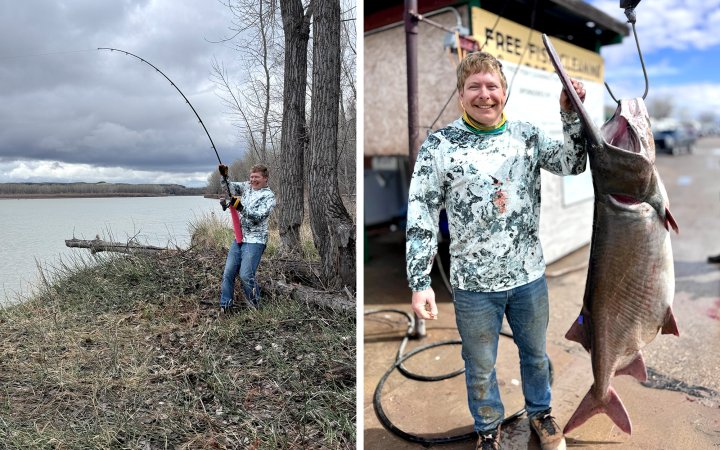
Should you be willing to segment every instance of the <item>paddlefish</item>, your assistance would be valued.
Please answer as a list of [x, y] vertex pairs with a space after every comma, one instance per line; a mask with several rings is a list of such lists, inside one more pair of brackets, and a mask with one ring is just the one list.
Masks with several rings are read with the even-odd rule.
[[631, 434], [632, 425], [627, 411], [611, 383], [612, 376], [627, 374], [641, 381], [647, 380], [647, 371], [641, 350], [660, 333], [680, 335], [672, 309], [675, 284], [670, 229], [678, 233], [678, 226], [670, 211], [668, 195], [655, 166], [655, 149], [649, 116], [643, 100], [639, 98], [621, 100], [612, 118], [599, 129], [592, 121], [575, 91], [549, 39], [543, 34], [544, 42], [556, 71], [578, 114], [588, 139], [588, 155], [595, 198], [590, 257], [582, 309], [578, 318], [572, 325], [565, 337], [582, 345], [590, 353], [594, 380], [593, 384], [564, 428], [565, 434], [576, 428], [595, 415], [604, 412], [624, 432]]

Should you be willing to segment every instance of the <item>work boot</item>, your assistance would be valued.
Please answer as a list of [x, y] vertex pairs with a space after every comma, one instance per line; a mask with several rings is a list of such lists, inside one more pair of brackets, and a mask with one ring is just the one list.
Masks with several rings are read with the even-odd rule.
[[477, 433], [479, 434], [477, 443], [476, 450], [499, 450], [500, 448], [499, 441], [500, 443], [500, 426], [496, 430], [492, 431]]
[[551, 409], [536, 414], [529, 418], [531, 428], [539, 438], [542, 450], [565, 450], [566, 446], [565, 439], [561, 430], [554, 418], [550, 413]]
[[720, 254], [719, 254], [715, 256], [709, 256], [706, 260], [710, 263], [720, 263]]

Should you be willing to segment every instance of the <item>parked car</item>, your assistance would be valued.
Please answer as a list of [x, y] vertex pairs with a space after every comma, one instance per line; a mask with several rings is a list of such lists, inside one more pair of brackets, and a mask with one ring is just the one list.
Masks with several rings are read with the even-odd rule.
[[677, 127], [677, 128], [658, 130], [653, 132], [656, 152], [663, 151], [673, 155], [677, 155], [684, 151], [689, 154], [692, 153], [696, 140], [696, 136], [693, 131], [683, 127]]

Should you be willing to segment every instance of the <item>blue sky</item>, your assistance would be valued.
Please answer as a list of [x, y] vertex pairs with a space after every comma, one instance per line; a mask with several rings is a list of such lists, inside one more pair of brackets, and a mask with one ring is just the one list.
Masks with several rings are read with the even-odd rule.
[[[673, 104], [673, 116], [679, 119], [694, 118], [705, 112], [714, 112], [720, 120], [720, 0], [642, 0], [636, 8], [637, 20], [636, 26], [640, 44], [648, 71], [650, 87], [646, 102], [649, 106], [655, 99], [667, 99]], [[606, 80], [617, 97], [634, 97], [642, 95], [644, 88], [644, 81], [635, 43], [631, 33], [621, 44], [604, 47], [601, 53], [605, 60]], [[624, 10], [619, 7], [619, 1], [602, 0], [587, 2], [617, 19], [626, 22]]]

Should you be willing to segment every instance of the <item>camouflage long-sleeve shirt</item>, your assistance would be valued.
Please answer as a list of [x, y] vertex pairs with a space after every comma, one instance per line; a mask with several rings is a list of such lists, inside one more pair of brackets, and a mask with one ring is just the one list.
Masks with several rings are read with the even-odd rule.
[[268, 187], [256, 190], [252, 188], [249, 182], [230, 182], [228, 183], [233, 194], [240, 196], [243, 209], [239, 212], [243, 234], [243, 242], [267, 244], [268, 236], [268, 227], [269, 217], [276, 203], [275, 196], [272, 190]]
[[545, 265], [539, 238], [541, 168], [559, 175], [580, 174], [586, 167], [586, 141], [576, 114], [561, 112], [564, 142], [551, 139], [536, 127], [526, 122], [509, 121], [501, 134], [475, 134], [459, 119], [428, 137], [419, 151], [410, 186], [408, 210], [406, 256], [409, 285], [414, 292], [430, 288], [430, 273], [437, 248], [437, 231], [440, 210], [444, 207], [447, 212], [450, 233], [451, 283], [453, 287], [473, 291], [503, 291], [535, 280], [543, 274]]

